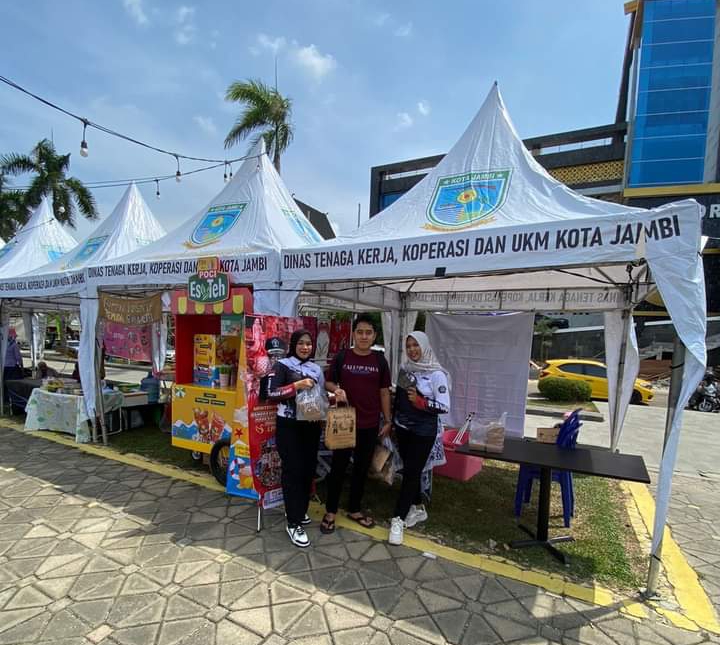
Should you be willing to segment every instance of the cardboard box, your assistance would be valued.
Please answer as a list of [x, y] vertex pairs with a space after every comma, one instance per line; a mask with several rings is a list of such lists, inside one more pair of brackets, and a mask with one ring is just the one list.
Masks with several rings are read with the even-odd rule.
[[556, 427], [537, 427], [537, 441], [541, 443], [548, 443], [552, 444], [556, 443], [558, 434], [560, 429]]

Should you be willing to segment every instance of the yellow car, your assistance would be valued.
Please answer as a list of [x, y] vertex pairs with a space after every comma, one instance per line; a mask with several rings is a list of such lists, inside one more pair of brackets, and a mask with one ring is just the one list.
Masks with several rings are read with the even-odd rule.
[[[539, 376], [539, 380], [552, 377], [583, 381], [591, 385], [591, 398], [608, 399], [608, 391], [607, 368], [605, 364], [594, 360], [572, 359], [557, 359], [547, 361]], [[649, 403], [654, 396], [651, 384], [636, 378], [631, 399], [632, 404]]]

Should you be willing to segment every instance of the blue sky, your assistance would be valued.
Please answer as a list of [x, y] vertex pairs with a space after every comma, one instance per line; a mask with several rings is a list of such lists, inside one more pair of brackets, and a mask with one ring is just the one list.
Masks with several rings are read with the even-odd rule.
[[[235, 79], [259, 78], [272, 84], [276, 54], [279, 68], [279, 90], [294, 99], [295, 140], [283, 159], [283, 178], [295, 196], [328, 213], [343, 231], [355, 227], [358, 203], [367, 218], [371, 166], [445, 152], [457, 139], [482, 102], [492, 82], [496, 79], [520, 136], [528, 137], [613, 122], [628, 21], [621, 0], [564, 0], [460, 1], [440, 3], [427, 0], [385, 2], [313, 0], [248, 2], [220, 0], [180, 3], [157, 0], [48, 0], [29, 3], [5, 2], [0, 23], [1, 73], [33, 91], [96, 122], [167, 149], [202, 157], [242, 156], [248, 147], [244, 143], [225, 153], [222, 142], [239, 109], [223, 100], [226, 86]], [[76, 122], [3, 85], [0, 89], [0, 152], [28, 151], [40, 138], [52, 135], [60, 152], [72, 152], [71, 174], [87, 181], [170, 174], [175, 172], [174, 160], [94, 131], [88, 134], [89, 158], [78, 155], [82, 127]], [[169, 231], [200, 209], [223, 187], [221, 169], [161, 184], [161, 199], [156, 201], [154, 184], [140, 187], [154, 213]], [[103, 216], [109, 214], [124, 189], [107, 188], [94, 191]], [[73, 235], [83, 238], [93, 227], [82, 221]]]

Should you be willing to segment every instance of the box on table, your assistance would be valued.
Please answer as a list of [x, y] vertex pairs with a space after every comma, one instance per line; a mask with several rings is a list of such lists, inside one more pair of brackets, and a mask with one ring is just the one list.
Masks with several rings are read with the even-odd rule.
[[536, 441], [542, 443], [546, 443], [553, 444], [557, 442], [557, 437], [559, 433], [559, 427], [538, 427], [536, 431], [537, 432]]

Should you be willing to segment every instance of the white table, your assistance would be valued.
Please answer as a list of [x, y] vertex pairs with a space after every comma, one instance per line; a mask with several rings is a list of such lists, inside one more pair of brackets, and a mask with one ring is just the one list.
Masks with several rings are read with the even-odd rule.
[[[88, 422], [90, 418], [87, 414], [83, 396], [55, 393], [40, 388], [36, 388], [32, 393], [27, 405], [26, 412], [25, 430], [53, 430], [73, 435], [78, 443], [88, 443], [91, 438]], [[105, 412], [111, 412], [122, 407], [123, 395], [119, 392], [110, 392], [102, 394]]]

